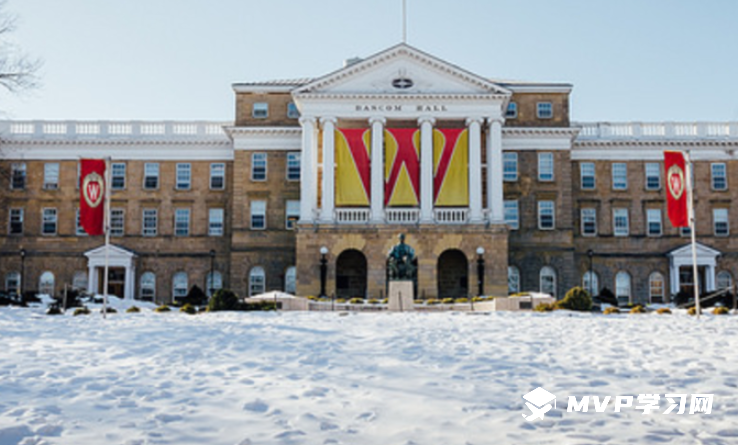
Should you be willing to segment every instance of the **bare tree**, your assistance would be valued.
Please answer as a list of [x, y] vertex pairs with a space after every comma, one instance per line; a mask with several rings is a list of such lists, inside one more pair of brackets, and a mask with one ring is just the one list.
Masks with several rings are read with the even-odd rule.
[[38, 72], [41, 66], [41, 61], [28, 55], [8, 39], [8, 36], [16, 29], [17, 17], [5, 10], [6, 0], [0, 0], [0, 85], [12, 93], [17, 93], [26, 90], [32, 89], [38, 86]]

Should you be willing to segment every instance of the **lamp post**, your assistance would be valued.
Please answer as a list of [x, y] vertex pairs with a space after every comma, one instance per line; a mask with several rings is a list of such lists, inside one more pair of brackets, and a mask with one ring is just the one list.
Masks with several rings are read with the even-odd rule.
[[485, 249], [481, 246], [476, 249], [477, 259], [478, 296], [483, 296], [484, 292], [484, 257]]
[[25, 249], [21, 247], [19, 253], [21, 260], [21, 264], [20, 287], [20, 302], [23, 303], [24, 301], [24, 296], [25, 274], [25, 266], [24, 268], [25, 258], [27, 253]]
[[594, 296], [595, 291], [594, 286], [594, 281], [593, 283], [594, 278], [593, 273], [593, 259], [594, 253], [592, 249], [588, 249], [586, 253], [589, 259], [589, 289], [588, 289], [592, 297], [593, 296]]
[[321, 259], [320, 260], [320, 274], [321, 286], [320, 297], [326, 297], [326, 290], [327, 268], [327, 260], [328, 248], [324, 246], [320, 248]]
[[212, 248], [209, 253], [210, 259], [210, 276], [209, 274], [210, 282], [209, 292], [208, 296], [212, 298], [214, 291], [214, 260], [216, 255], [216, 251]]

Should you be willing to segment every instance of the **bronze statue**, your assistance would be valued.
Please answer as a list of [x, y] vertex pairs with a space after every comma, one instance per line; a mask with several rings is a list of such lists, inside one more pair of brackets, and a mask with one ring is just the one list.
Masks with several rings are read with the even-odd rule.
[[416, 269], [414, 264], [415, 256], [414, 249], [405, 243], [405, 234], [400, 234], [399, 237], [400, 242], [391, 249], [388, 255], [388, 264], [389, 280], [413, 280], [415, 277]]

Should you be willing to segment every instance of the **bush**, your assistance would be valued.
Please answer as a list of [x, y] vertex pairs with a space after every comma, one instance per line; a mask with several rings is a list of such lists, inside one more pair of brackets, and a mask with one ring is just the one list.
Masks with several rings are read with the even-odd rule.
[[139, 313], [142, 311], [136, 306], [130, 306], [126, 311], [126, 313]]
[[272, 301], [261, 300], [251, 302], [247, 301], [237, 304], [236, 310], [241, 311], [272, 311], [277, 309], [277, 305]]
[[569, 290], [563, 299], [557, 302], [557, 306], [563, 309], [567, 309], [575, 311], [590, 311], [592, 308], [592, 299], [588, 291], [578, 286]]
[[424, 304], [424, 300], [419, 299], [415, 299], [414, 302], [415, 305], [422, 305]]
[[164, 304], [154, 309], [154, 312], [158, 313], [162, 313], [169, 312], [171, 311], [170, 307]]
[[721, 307], [715, 307], [712, 312], [715, 315], [728, 315], [730, 312], [728, 308], [723, 306], [719, 306]]
[[383, 304], [388, 304], [389, 300], [388, 298], [384, 298], [381, 302]]
[[454, 299], [452, 298], [446, 298], [442, 299], [442, 304], [454, 304]]
[[377, 299], [370, 299], [369, 298], [368, 303], [374, 305], [379, 304], [379, 300]]
[[364, 304], [364, 299], [356, 297], [355, 298], [351, 298], [349, 301], [350, 304]]
[[657, 315], [658, 314], [672, 314], [671, 310], [668, 308], [660, 308], [656, 310]]
[[554, 303], [539, 303], [539, 304], [535, 306], [533, 310], [537, 312], [551, 312], [557, 309], [557, 305]]
[[182, 312], [188, 314], [193, 315], [197, 313], [197, 311], [196, 307], [189, 303], [185, 303], [179, 310], [179, 312]]
[[470, 302], [468, 298], [458, 298], [453, 301], [457, 304], [462, 304]]
[[426, 299], [426, 304], [429, 305], [436, 305], [440, 303], [440, 300], [436, 299], [428, 299], [427, 301]]
[[223, 311], [229, 311], [236, 310], [239, 303], [238, 298], [233, 291], [226, 289], [218, 289], [211, 298], [208, 304], [208, 312]]
[[51, 307], [50, 305], [46, 312], [47, 315], [62, 315], [63, 313], [61, 309], [56, 305], [52, 305]]
[[326, 297], [322, 297], [318, 298], [318, 301], [323, 302], [330, 302], [331, 300], [330, 298]]
[[101, 313], [106, 312], [104, 313], [113, 314], [117, 313], [117, 310], [114, 308], [107, 306], [104, 311], [101, 308]]
[[310, 295], [312, 296], [307, 296], [307, 299], [313, 301], [318, 301], [319, 299], [318, 297], [314, 296]]
[[[697, 314], [696, 306], [695, 306], [688, 308], [688, 315], [692, 315], [693, 316]], [[700, 311], [700, 315], [702, 313], [701, 309]]]
[[83, 306], [83, 307], [76, 308], [73, 313], [73, 316], [85, 315], [89, 315], [91, 312], [88, 308]]
[[176, 300], [177, 305], [181, 304], [183, 306], [189, 304], [193, 306], [197, 306], [205, 304], [207, 301], [207, 296], [203, 290], [196, 285], [193, 285], [190, 289], [188, 293], [185, 297]]
[[471, 301], [474, 302], [479, 302], [486, 301], [484, 297], [473, 297]]
[[346, 299], [344, 298], [338, 298], [334, 301], [337, 303], [342, 304], [346, 303]]
[[636, 314], [645, 313], [647, 312], [645, 308], [644, 307], [640, 305], [636, 305], [628, 312], [631, 314]]
[[613, 314], [618, 314], [620, 313], [620, 309], [618, 307], [612, 306], [607, 308], [606, 308], [603, 313], [606, 315]]

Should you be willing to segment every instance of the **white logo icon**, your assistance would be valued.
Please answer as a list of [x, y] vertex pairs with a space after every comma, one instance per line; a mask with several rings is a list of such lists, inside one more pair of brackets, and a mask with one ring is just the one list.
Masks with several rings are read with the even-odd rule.
[[523, 398], [526, 402], [526, 406], [531, 410], [532, 414], [527, 416], [524, 414], [521, 415], [528, 421], [539, 419], [543, 420], [545, 414], [552, 409], [551, 402], [555, 408], [556, 404], [556, 396], [541, 387], [539, 387], [524, 395]]

